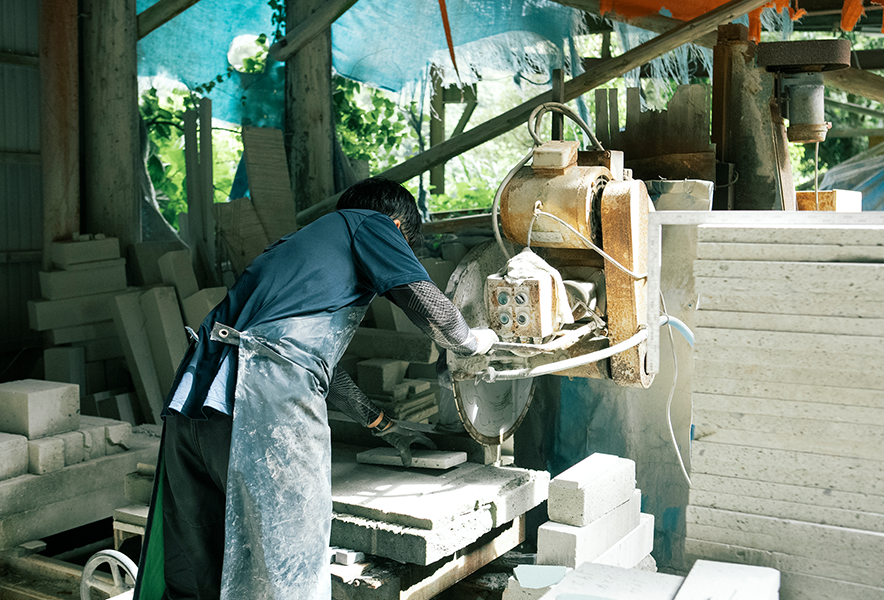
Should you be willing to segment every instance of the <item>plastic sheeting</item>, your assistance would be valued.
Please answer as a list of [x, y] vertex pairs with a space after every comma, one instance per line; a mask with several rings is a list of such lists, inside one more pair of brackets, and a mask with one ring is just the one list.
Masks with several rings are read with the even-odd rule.
[[[203, 0], [139, 41], [139, 77], [163, 75], [193, 87], [215, 80], [216, 84], [207, 97], [213, 100], [213, 116], [231, 122], [280, 127], [284, 94], [282, 64], [270, 61], [264, 73], [228, 75], [227, 54], [235, 37], [245, 35], [272, 34], [272, 11], [265, 0], [249, 0], [233, 3], [222, 0]], [[436, 0], [360, 0], [332, 25], [333, 67], [342, 76], [397, 92], [425, 81], [433, 64], [444, 69], [446, 81], [456, 81]], [[570, 39], [583, 30], [582, 12], [547, 0], [462, 0], [447, 6], [461, 82], [472, 83], [484, 72], [494, 70], [514, 73], [570, 67]], [[137, 11], [142, 12], [157, 0], [137, 0]]]
[[876, 156], [862, 160], [843, 163], [828, 170], [824, 176], [820, 185], [820, 189], [829, 190], [835, 189], [860, 191], [863, 195], [862, 206], [862, 211], [879, 211], [884, 210], [884, 156]]

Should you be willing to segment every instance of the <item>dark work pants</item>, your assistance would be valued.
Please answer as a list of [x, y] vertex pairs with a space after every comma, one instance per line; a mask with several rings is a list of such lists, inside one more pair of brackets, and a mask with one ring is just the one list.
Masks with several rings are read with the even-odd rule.
[[170, 600], [203, 600], [219, 598], [224, 548], [225, 500], [232, 421], [230, 416], [208, 409], [209, 420], [193, 420], [177, 413], [165, 419], [165, 433], [164, 450], [165, 470], [163, 504], [163, 534], [164, 538], [166, 598]]

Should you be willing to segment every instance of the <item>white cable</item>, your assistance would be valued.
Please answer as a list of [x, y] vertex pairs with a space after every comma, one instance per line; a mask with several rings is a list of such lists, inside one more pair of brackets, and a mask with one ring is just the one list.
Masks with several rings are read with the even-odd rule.
[[637, 280], [647, 279], [647, 273], [641, 274], [637, 274], [627, 268], [611, 257], [600, 248], [565, 221], [553, 214], [540, 210], [535, 210], [535, 215], [539, 214], [554, 219], [569, 229], [591, 248], [597, 252], [619, 269], [633, 278]]
[[509, 172], [503, 180], [501, 184], [498, 188], [493, 201], [492, 208], [492, 227], [495, 238], [503, 253], [508, 260], [511, 256], [503, 241], [499, 230], [498, 217], [498, 213], [501, 195], [503, 190], [518, 170], [522, 168], [533, 155], [534, 149], [532, 148]]
[[588, 136], [598, 150], [604, 151], [604, 148], [592, 132], [589, 127], [576, 112], [565, 104], [554, 102], [547, 102], [541, 104], [534, 109], [530, 115], [528, 121], [528, 126], [529, 132], [536, 144], [539, 145], [543, 143], [536, 130], [543, 115], [547, 112], [558, 112], [571, 118]]
[[504, 371], [496, 371], [492, 366], [476, 375], [479, 379], [490, 382], [502, 380], [520, 379], [549, 374], [581, 366], [599, 361], [638, 345], [647, 338], [647, 329], [643, 328], [635, 335], [624, 341], [604, 349], [584, 355], [530, 368], [517, 369]]
[[[678, 378], [678, 367], [677, 356], [675, 351], [674, 340], [672, 333], [672, 325], [668, 323], [667, 329], [669, 334], [671, 351], [674, 363], [674, 376], [668, 399], [666, 405], [667, 422], [671, 441], [684, 477], [690, 488], [691, 482], [682, 455], [679, 449], [672, 424], [671, 411], [671, 407], [675, 391]], [[663, 316], [668, 321], [670, 318], [666, 310], [665, 304], [665, 300], [661, 291], [660, 296]]]

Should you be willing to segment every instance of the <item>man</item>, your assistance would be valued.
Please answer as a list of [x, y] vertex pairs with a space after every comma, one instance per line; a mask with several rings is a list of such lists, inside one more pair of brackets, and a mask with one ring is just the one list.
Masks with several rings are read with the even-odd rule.
[[140, 600], [213, 598], [317, 600], [331, 598], [327, 548], [331, 524], [330, 439], [326, 410], [326, 400], [401, 450], [404, 462], [410, 461], [410, 444], [429, 440], [388, 417], [363, 395], [344, 371], [334, 369], [375, 294], [387, 296], [437, 343], [460, 354], [486, 353], [497, 339], [490, 330], [471, 330], [459, 312], [433, 283], [411, 249], [422, 244], [420, 217], [413, 197], [399, 184], [379, 177], [355, 184], [341, 196], [336, 210], [272, 245], [247, 268], [224, 299], [201, 324], [198, 339], [183, 360], [167, 403], [161, 454], [135, 598]]

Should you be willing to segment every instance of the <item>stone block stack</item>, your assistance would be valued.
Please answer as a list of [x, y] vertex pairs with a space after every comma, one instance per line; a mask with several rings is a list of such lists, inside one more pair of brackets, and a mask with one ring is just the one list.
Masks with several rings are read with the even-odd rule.
[[537, 530], [538, 563], [542, 565], [557, 565], [574, 568], [586, 562], [591, 562], [633, 569], [648, 557], [653, 547], [654, 515], [641, 513], [641, 493], [635, 486], [635, 465], [633, 461], [615, 456], [595, 453], [550, 481], [548, 508], [550, 520]]
[[884, 350], [884, 314], [880, 300], [884, 291], [884, 229], [880, 226], [706, 226], [698, 227], [698, 258], [693, 266], [699, 298], [693, 384], [694, 433], [686, 547], [686, 556], [774, 567], [782, 571], [781, 598], [884, 598], [884, 481], [881, 476], [884, 451], [884, 375], [879, 367]]
[[50, 249], [53, 268], [39, 273], [42, 300], [29, 301], [30, 328], [44, 332], [46, 348], [44, 352], [44, 374], [47, 380], [76, 384], [82, 396], [129, 386], [128, 376], [123, 366], [123, 350], [110, 316], [109, 307], [113, 296], [127, 289], [126, 262], [121, 256], [118, 239], [97, 234], [93, 235], [77, 235], [72, 240], [52, 243]]
[[159, 438], [151, 439], [133, 435], [131, 423], [80, 415], [80, 394], [76, 384], [38, 380], [21, 380], [0, 384], [0, 549], [70, 529], [110, 516], [116, 504], [123, 500], [123, 478], [137, 462], [155, 462]]

